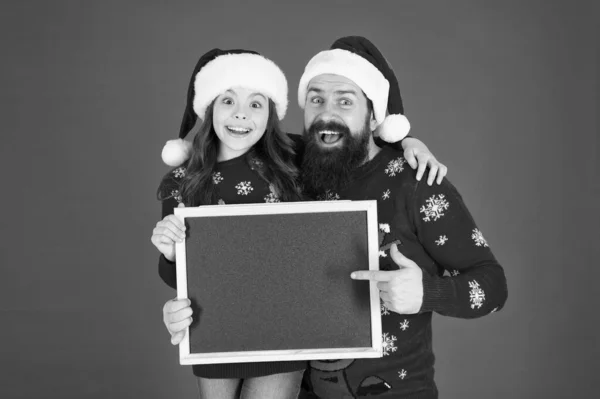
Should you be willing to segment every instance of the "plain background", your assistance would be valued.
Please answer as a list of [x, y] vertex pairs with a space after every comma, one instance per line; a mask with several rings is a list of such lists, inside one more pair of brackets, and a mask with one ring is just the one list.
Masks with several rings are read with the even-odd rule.
[[598, 203], [598, 10], [593, 1], [304, 1], [292, 2], [150, 1], [2, 1], [0, 23], [2, 208], [0, 316], [0, 398], [195, 398], [195, 384], [189, 369], [180, 365], [162, 322], [162, 304], [175, 295], [157, 276], [157, 252], [150, 242], [151, 231], [161, 214], [154, 192], [166, 169], [159, 156], [164, 142], [178, 135], [189, 76], [199, 56], [213, 47], [254, 49], [275, 60], [286, 73], [290, 84], [290, 109], [284, 127], [300, 133], [301, 117], [296, 98], [298, 80], [308, 59], [339, 37], [355, 33], [370, 38], [391, 62], [398, 76], [412, 129], [449, 168], [449, 178], [458, 188], [508, 276], [509, 297], [504, 311], [475, 321], [434, 316], [434, 349], [437, 356], [436, 378], [443, 398], [548, 398], [591, 397], [598, 369]]

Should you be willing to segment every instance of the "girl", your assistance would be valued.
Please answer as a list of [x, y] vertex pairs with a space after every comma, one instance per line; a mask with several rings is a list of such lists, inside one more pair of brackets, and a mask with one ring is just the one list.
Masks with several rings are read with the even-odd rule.
[[[159, 273], [166, 283], [176, 289], [175, 266], [175, 243], [185, 239], [185, 226], [173, 213], [174, 207], [216, 204], [231, 204], [304, 200], [297, 182], [298, 174], [293, 139], [280, 131], [279, 122], [285, 115], [288, 103], [286, 78], [280, 69], [271, 61], [252, 51], [214, 49], [202, 56], [195, 67], [188, 90], [187, 104], [178, 140], [169, 141], [163, 150], [162, 159], [169, 165], [177, 167], [166, 175], [159, 188], [158, 195], [162, 201], [163, 217], [153, 230], [152, 241], [160, 252]], [[302, 375], [307, 363], [290, 361], [229, 364], [193, 365], [201, 398], [296, 398], [299, 392]], [[179, 344], [192, 320], [192, 310], [189, 299], [167, 301], [163, 309], [164, 322], [171, 335], [171, 342], [175, 345]], [[419, 154], [420, 176], [429, 162], [432, 166], [429, 181], [434, 178], [439, 166], [438, 183], [445, 174], [445, 167], [438, 164], [420, 141], [411, 138], [414, 142], [404, 151], [410, 164], [410, 155]], [[183, 140], [199, 118], [202, 122], [192, 144]], [[413, 155], [412, 164], [415, 168], [417, 163]]]

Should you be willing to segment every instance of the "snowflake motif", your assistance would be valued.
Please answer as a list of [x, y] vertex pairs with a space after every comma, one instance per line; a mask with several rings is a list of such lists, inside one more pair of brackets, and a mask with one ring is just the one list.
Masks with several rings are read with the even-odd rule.
[[325, 194], [317, 196], [317, 200], [326, 201], [330, 201], [339, 200], [340, 198], [338, 194], [333, 192], [329, 190], [328, 189], [325, 193]]
[[383, 338], [382, 342], [383, 350], [383, 355], [386, 356], [390, 354], [392, 352], [396, 352], [397, 348], [395, 345], [395, 341], [398, 339], [393, 335], [389, 335], [389, 333], [383, 333]]
[[398, 376], [400, 379], [404, 379], [407, 375], [407, 371], [404, 369], [402, 369], [402, 370], [398, 372]]
[[497, 311], [498, 309], [498, 307], [494, 307], [496, 308], [492, 309], [490, 313], [493, 313]]
[[178, 203], [182, 203], [182, 197], [179, 191], [180, 190], [173, 190], [171, 191], [171, 195]]
[[381, 223], [379, 224], [379, 228], [382, 232], [386, 233], [390, 233], [390, 228], [389, 224], [385, 223]]
[[480, 308], [485, 300], [485, 294], [483, 290], [475, 280], [469, 282], [469, 286], [471, 287], [470, 294], [471, 308], [475, 310], [475, 307]]
[[388, 308], [384, 305], [383, 301], [380, 302], [381, 308], [381, 316], [390, 315], [390, 312]]
[[419, 213], [425, 213], [425, 217], [423, 219], [426, 223], [432, 220], [435, 221], [444, 216], [443, 211], [448, 209], [449, 205], [448, 201], [446, 201], [444, 194], [441, 194], [436, 197], [435, 195], [426, 200], [426, 206], [422, 206]]
[[435, 241], [435, 243], [439, 246], [441, 246], [445, 244], [448, 240], [447, 236], [445, 235], [441, 236], [440, 236], [438, 240]]
[[382, 200], [386, 200], [390, 198], [391, 191], [388, 189], [384, 192], [383, 192], [382, 196]]
[[400, 323], [400, 324], [399, 328], [403, 331], [407, 331], [405, 330], [409, 328], [409, 321], [406, 319], [404, 319], [404, 321]]
[[459, 275], [460, 273], [459, 271], [455, 269], [456, 270], [452, 270], [451, 275], [451, 276], [455, 277]]
[[379, 252], [379, 256], [383, 258], [386, 258], [387, 256], [388, 255], [384, 252], [386, 251], [380, 250]]
[[214, 184], [218, 184], [223, 181], [223, 178], [220, 172], [214, 172], [212, 175], [213, 182]]
[[218, 205], [224, 205], [226, 204], [223, 199], [219, 199], [218, 201]]
[[180, 167], [172, 171], [173, 175], [177, 178], [183, 178], [185, 175], [186, 170], [184, 167]]
[[406, 161], [403, 157], [398, 157], [398, 158], [389, 162], [385, 171], [386, 174], [391, 177], [396, 176], [396, 174], [401, 172], [404, 170], [403, 165]]
[[267, 203], [276, 203], [280, 202], [280, 199], [273, 193], [271, 193], [264, 197], [264, 201]]
[[271, 185], [269, 185], [270, 193], [264, 197], [264, 201], [267, 203], [276, 203], [281, 201], [275, 192], [274, 187]]
[[483, 236], [481, 232], [477, 228], [473, 229], [473, 233], [470, 237], [475, 241], [475, 245], [478, 246], [488, 247], [488, 244], [486, 240]]
[[261, 160], [254, 158], [252, 158], [251, 165], [251, 169], [253, 170], [257, 169], [261, 169], [263, 165], [263, 163]]
[[248, 195], [252, 190], [253, 192], [253, 188], [250, 181], [243, 181], [238, 183], [235, 187], [238, 191], [237, 192], [238, 195]]

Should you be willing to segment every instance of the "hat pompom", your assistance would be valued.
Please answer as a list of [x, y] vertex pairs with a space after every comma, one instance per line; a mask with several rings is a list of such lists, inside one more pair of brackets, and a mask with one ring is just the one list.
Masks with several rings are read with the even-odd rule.
[[387, 142], [392, 143], [397, 142], [401, 140], [409, 133], [410, 129], [410, 124], [408, 120], [404, 115], [400, 114], [395, 114], [391, 115], [387, 115], [382, 124], [376, 129], [376, 134], [383, 140]]
[[174, 167], [179, 166], [185, 162], [189, 157], [192, 150], [192, 143], [183, 139], [168, 140], [163, 148], [161, 156], [164, 163], [170, 166]]

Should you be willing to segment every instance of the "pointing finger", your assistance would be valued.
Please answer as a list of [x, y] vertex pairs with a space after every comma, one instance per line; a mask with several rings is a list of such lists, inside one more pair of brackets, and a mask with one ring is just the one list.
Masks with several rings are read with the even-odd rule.
[[371, 270], [367, 271], [356, 271], [351, 274], [351, 278], [355, 280], [359, 280], [382, 281], [389, 281], [391, 278], [388, 271]]

